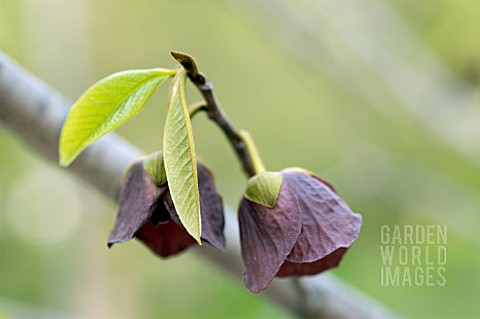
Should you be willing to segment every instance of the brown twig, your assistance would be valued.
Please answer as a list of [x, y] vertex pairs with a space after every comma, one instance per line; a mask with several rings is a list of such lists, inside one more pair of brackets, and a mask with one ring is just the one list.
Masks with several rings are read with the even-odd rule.
[[213, 84], [207, 79], [203, 73], [199, 72], [197, 64], [194, 58], [187, 54], [175, 51], [171, 51], [171, 54], [185, 69], [189, 78], [198, 89], [205, 100], [206, 106], [205, 110], [209, 118], [219, 126], [231, 144], [240, 162], [245, 173], [250, 177], [255, 175], [256, 171], [251, 156], [248, 151], [246, 144], [242, 137], [227, 116], [216, 97], [213, 88]]

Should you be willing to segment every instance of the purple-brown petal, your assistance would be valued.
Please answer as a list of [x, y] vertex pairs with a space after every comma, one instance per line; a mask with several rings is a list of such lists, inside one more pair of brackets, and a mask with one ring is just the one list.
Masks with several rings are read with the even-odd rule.
[[266, 288], [280, 268], [280, 267], [296, 242], [301, 230], [301, 217], [299, 208], [293, 194], [284, 183], [281, 187], [274, 208], [269, 208], [250, 201], [244, 198], [240, 204], [239, 213], [240, 236], [242, 251], [242, 255], [246, 268], [243, 279], [248, 290], [254, 293], [257, 293]]
[[285, 261], [276, 275], [277, 277], [309, 275], [313, 275], [335, 267], [339, 264], [344, 254], [347, 250], [347, 248], [339, 248], [330, 254], [319, 260], [309, 263], [296, 263], [288, 261]]
[[124, 242], [130, 240], [141, 227], [145, 225], [151, 214], [150, 209], [151, 205], [154, 204], [157, 198], [167, 188], [164, 186], [160, 187], [155, 184], [144, 170], [142, 161], [138, 161], [131, 166], [127, 174], [122, 187], [119, 204], [119, 208], [115, 226], [108, 239], [108, 245], [111, 246], [115, 243]]
[[333, 253], [340, 248], [349, 248], [358, 235], [362, 220], [361, 216], [352, 212], [346, 203], [333, 191], [329, 185], [323, 183], [321, 180], [304, 173], [284, 171], [282, 174], [284, 181], [293, 192], [300, 208], [302, 219], [302, 229], [297, 241], [291, 252], [286, 258], [288, 262], [297, 263], [312, 263], [320, 260]]
[[199, 187], [200, 207], [202, 226], [202, 230], [201, 239], [204, 240], [217, 249], [222, 250], [225, 248], [225, 239], [223, 231], [224, 229], [224, 219], [223, 204], [221, 198], [218, 194], [214, 182], [213, 177], [209, 170], [200, 164], [197, 164], [197, 170]]

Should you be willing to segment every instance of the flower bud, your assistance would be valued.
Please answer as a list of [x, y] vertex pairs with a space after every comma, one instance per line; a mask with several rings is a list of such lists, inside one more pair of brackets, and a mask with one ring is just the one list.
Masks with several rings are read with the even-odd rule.
[[258, 201], [251, 201], [252, 192], [257, 192], [261, 185], [271, 182], [271, 177], [258, 175], [250, 180], [246, 192], [249, 196], [242, 199], [239, 210], [239, 218], [242, 252], [246, 270], [244, 274], [244, 281], [247, 287], [252, 293], [257, 293], [266, 288], [275, 276], [280, 277], [289, 276], [312, 275], [337, 266], [346, 251], [358, 236], [362, 220], [360, 215], [353, 213], [344, 201], [338, 196], [333, 187], [311, 173], [297, 168], [276, 173], [281, 175], [280, 187], [273, 206], [265, 205]]
[[[143, 160], [132, 164], [127, 173], [122, 187], [117, 218], [114, 228], [108, 240], [109, 247], [116, 243], [124, 242], [136, 237], [157, 254], [162, 257], [166, 257], [176, 254], [197, 242], [186, 230], [182, 224], [176, 212], [167, 183], [158, 186], [145, 170]], [[197, 163], [201, 215], [202, 219], [202, 242], [206, 242], [218, 249], [223, 250], [225, 246], [225, 239], [223, 233], [224, 224], [223, 207], [221, 199], [217, 193], [212, 176], [208, 169]]]

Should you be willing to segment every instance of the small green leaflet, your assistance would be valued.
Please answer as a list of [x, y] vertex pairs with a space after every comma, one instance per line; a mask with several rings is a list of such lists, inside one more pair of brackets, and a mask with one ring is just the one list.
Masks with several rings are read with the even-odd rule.
[[163, 146], [165, 170], [172, 199], [177, 213], [183, 225], [190, 235], [196, 239], [201, 245], [201, 222], [199, 196], [196, 158], [194, 144], [191, 122], [189, 115], [186, 98], [186, 73], [184, 69], [180, 69], [173, 80], [170, 91], [168, 111], [164, 131]]
[[158, 86], [169, 77], [173, 76], [178, 71], [159, 68], [142, 70], [127, 70], [110, 75], [91, 86], [73, 105], [61, 132], [59, 149], [60, 165], [67, 166], [87, 147], [104, 135], [120, 126], [137, 114], [142, 108]]
[[161, 186], [168, 182], [167, 181], [163, 159], [163, 152], [159, 150], [149, 155], [144, 159], [143, 164], [145, 170], [156, 185]]

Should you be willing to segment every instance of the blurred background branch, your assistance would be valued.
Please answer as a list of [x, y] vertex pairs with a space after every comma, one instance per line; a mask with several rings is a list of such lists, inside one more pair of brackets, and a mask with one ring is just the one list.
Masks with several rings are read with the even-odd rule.
[[[326, 0], [301, 0], [294, 7], [286, 0], [249, 0], [250, 5], [258, 9], [252, 19], [279, 47], [319, 72], [326, 74], [340, 85], [389, 116], [395, 117], [399, 114], [391, 110], [387, 101], [393, 99], [419, 119], [436, 134], [447, 141], [453, 149], [458, 150], [470, 158], [478, 161], [480, 157], [480, 147], [473, 137], [480, 137], [480, 126], [478, 122], [480, 111], [474, 90], [457, 79], [447, 67], [423, 44], [415, 33], [388, 3], [371, 0], [348, 0], [344, 1]], [[233, 0], [230, 4], [240, 10], [251, 9]], [[335, 39], [334, 42], [325, 39]]]

